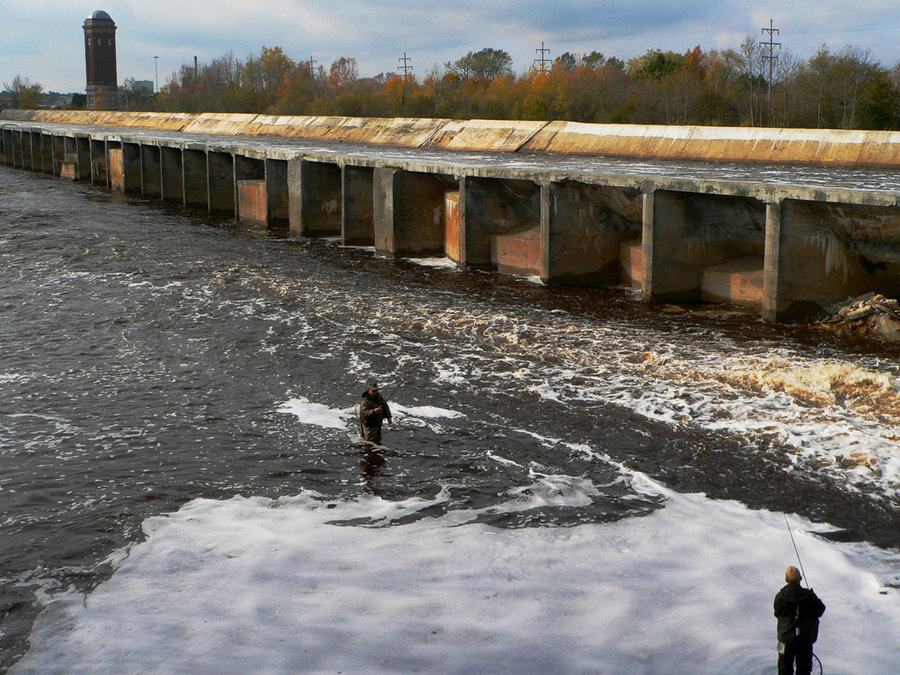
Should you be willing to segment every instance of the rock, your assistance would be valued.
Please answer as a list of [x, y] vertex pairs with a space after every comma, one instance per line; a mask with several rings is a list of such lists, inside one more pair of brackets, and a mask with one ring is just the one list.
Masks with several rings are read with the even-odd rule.
[[849, 321], [853, 321], [871, 316], [877, 312], [876, 308], [870, 305], [866, 305], [854, 309], [844, 316], [845, 319]]
[[877, 334], [889, 341], [900, 342], [900, 321], [888, 315], [879, 315], [874, 322], [874, 329]]

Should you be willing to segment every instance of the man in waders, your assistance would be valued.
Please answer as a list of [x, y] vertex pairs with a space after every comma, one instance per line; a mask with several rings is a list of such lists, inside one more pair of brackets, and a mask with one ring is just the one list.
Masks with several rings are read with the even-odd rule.
[[796, 675], [810, 675], [812, 667], [813, 645], [817, 639], [819, 620], [825, 610], [825, 606], [812, 590], [801, 587], [800, 582], [802, 578], [800, 571], [795, 566], [788, 566], [785, 575], [786, 584], [774, 597], [774, 614], [777, 618], [778, 654], [778, 675], [793, 675], [796, 660]]
[[367, 441], [379, 444], [381, 443], [381, 432], [383, 419], [387, 419], [388, 423], [392, 425], [392, 415], [387, 402], [379, 392], [377, 383], [372, 382], [362, 395], [358, 404], [360, 409], [360, 431], [363, 438]]

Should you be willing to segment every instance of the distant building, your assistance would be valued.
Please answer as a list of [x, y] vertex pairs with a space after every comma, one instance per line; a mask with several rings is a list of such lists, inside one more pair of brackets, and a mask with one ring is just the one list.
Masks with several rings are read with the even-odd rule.
[[87, 81], [86, 94], [88, 108], [96, 109], [117, 110], [120, 106], [117, 81], [116, 48], [115, 36], [116, 25], [106, 11], [96, 10], [86, 19], [83, 25], [85, 44], [86, 76]]
[[140, 80], [134, 82], [134, 89], [136, 94], [148, 97], [152, 97], [154, 90], [154, 84], [152, 80]]

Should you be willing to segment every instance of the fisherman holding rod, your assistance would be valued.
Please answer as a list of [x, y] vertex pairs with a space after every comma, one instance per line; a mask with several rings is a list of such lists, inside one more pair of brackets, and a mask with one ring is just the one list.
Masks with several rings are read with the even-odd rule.
[[802, 574], [798, 568], [792, 565], [787, 567], [785, 576], [786, 585], [776, 594], [774, 601], [774, 614], [777, 618], [778, 652], [778, 675], [793, 675], [796, 660], [796, 675], [810, 675], [812, 669], [813, 647], [818, 635], [819, 619], [825, 611], [825, 605], [811, 589], [801, 587]]
[[388, 423], [392, 425], [392, 415], [387, 401], [379, 392], [377, 383], [372, 382], [367, 390], [363, 392], [357, 405], [359, 409], [360, 434], [366, 441], [381, 444], [381, 433], [383, 420], [387, 419]]

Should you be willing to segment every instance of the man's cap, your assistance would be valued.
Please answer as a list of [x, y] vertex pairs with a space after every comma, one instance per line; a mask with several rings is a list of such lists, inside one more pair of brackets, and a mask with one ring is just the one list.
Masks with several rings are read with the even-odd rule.
[[374, 390], [378, 390], [378, 384], [374, 381], [369, 383], [369, 388]]
[[798, 583], [802, 580], [802, 576], [798, 568], [792, 565], [787, 567], [785, 574], [785, 581], [788, 583]]

